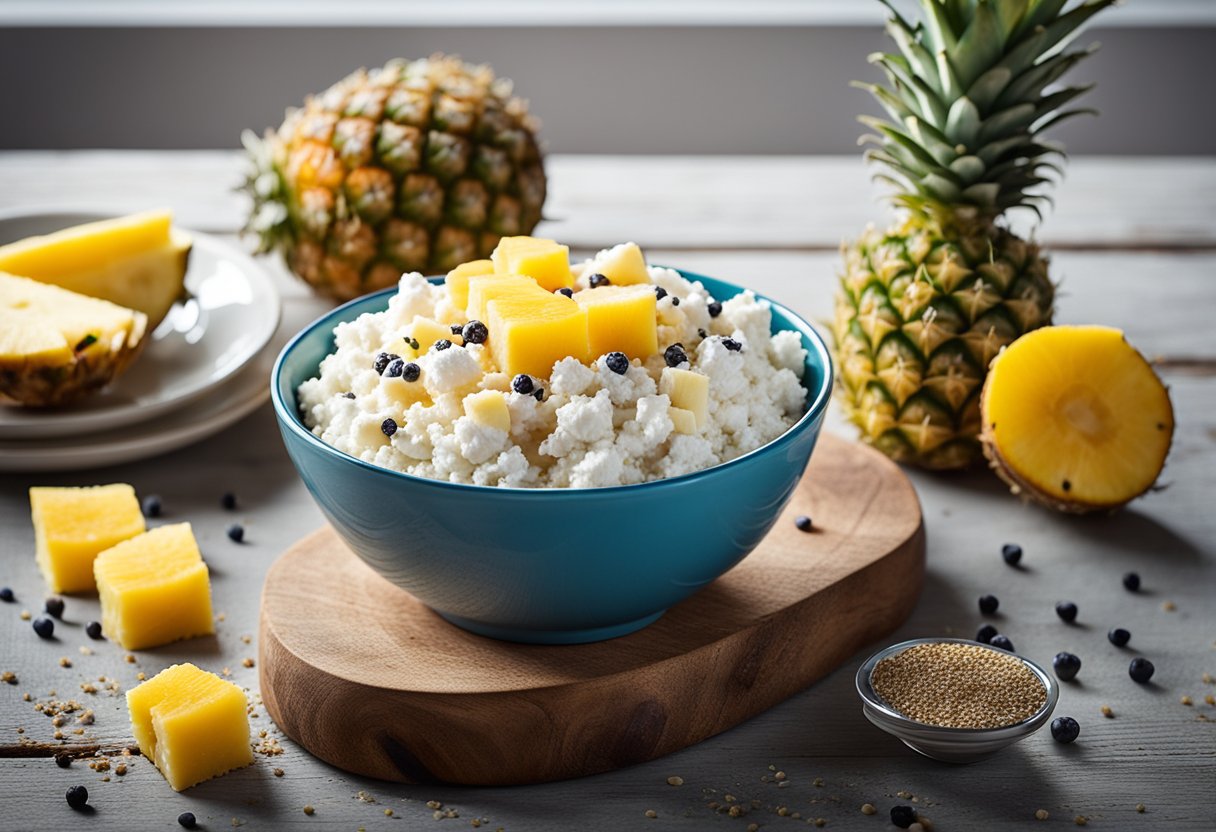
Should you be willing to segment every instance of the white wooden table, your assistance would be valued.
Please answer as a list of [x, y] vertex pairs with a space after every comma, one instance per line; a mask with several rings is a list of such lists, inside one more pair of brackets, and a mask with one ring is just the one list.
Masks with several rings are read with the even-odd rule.
[[[14, 587], [19, 602], [0, 605], [0, 670], [17, 674], [17, 685], [0, 685], [0, 830], [171, 829], [178, 812], [192, 810], [207, 828], [406, 829], [434, 822], [431, 800], [460, 814], [442, 823], [506, 830], [799, 828], [820, 817], [833, 829], [886, 829], [889, 807], [912, 800], [939, 830], [1021, 828], [1042, 808], [1057, 825], [1083, 814], [1096, 829], [1216, 829], [1216, 708], [1203, 702], [1216, 686], [1202, 681], [1216, 666], [1216, 335], [1216, 159], [1075, 159], [1039, 238], [1054, 249], [1053, 275], [1063, 282], [1057, 321], [1114, 324], [1159, 365], [1175, 400], [1178, 430], [1162, 490], [1113, 517], [1066, 518], [1020, 504], [984, 471], [949, 477], [910, 472], [923, 501], [929, 539], [928, 582], [915, 614], [892, 638], [972, 634], [980, 622], [975, 598], [990, 591], [1001, 598], [1001, 626], [1023, 653], [1045, 664], [1059, 650], [1075, 651], [1085, 663], [1078, 683], [1065, 685], [1057, 713], [1076, 716], [1083, 732], [1074, 746], [1056, 745], [1045, 731], [984, 763], [959, 768], [920, 758], [864, 721], [852, 684], [861, 653], [814, 687], [742, 726], [663, 760], [582, 780], [523, 788], [479, 789], [407, 786], [362, 780], [318, 762], [284, 738], [280, 757], [258, 756], [255, 766], [176, 795], [146, 759], [134, 758], [125, 777], [92, 770], [81, 760], [67, 770], [56, 767], [53, 721], [34, 709], [40, 700], [77, 698], [96, 713], [93, 725], [62, 727], [67, 743], [112, 753], [131, 742], [123, 697], [104, 690], [97, 677], [117, 680], [123, 690], [174, 661], [189, 659], [256, 690], [255, 637], [261, 577], [278, 552], [322, 521], [281, 447], [269, 406], [200, 445], [155, 460], [74, 475], [0, 476], [0, 584]], [[654, 259], [754, 286], [816, 320], [829, 317], [839, 240], [884, 217], [860, 163], [852, 158], [555, 157], [550, 160], [552, 191], [544, 232], [586, 250], [634, 238]], [[26, 491], [30, 485], [126, 481], [163, 498], [167, 518], [192, 520], [212, 570], [219, 637], [136, 653], [132, 664], [115, 645], [85, 639], [81, 624], [97, 617], [96, 601], [70, 598], [58, 643], [41, 642], [18, 613], [39, 611], [45, 593], [34, 564]], [[242, 220], [243, 202], [231, 192], [240, 164], [231, 153], [0, 153], [0, 211], [69, 207], [127, 211], [170, 205], [185, 226], [231, 237]], [[279, 343], [326, 307], [268, 259], [286, 304]], [[223, 535], [234, 516], [219, 509], [219, 496], [235, 490], [248, 542], [238, 547]], [[1141, 653], [1156, 662], [1155, 684], [1140, 687], [1127, 679], [1127, 659]], [[64, 801], [64, 789], [79, 782], [90, 788], [92, 816], [75, 816]], [[1026, 548], [1023, 571], [1004, 566], [998, 549], [1011, 540]], [[1061, 598], [1080, 604], [1079, 627], [1065, 627], [1052, 610]], [[1133, 651], [1111, 647], [1104, 634], [1113, 625], [1131, 629]], [[1140, 571], [1145, 588], [1136, 596], [1121, 588], [1120, 575]], [[747, 810], [739, 819], [712, 808], [730, 794]], [[279, 736], [260, 707], [254, 725]], [[867, 801], [881, 810], [874, 818], [859, 813]], [[848, 433], [836, 413], [831, 429]]]

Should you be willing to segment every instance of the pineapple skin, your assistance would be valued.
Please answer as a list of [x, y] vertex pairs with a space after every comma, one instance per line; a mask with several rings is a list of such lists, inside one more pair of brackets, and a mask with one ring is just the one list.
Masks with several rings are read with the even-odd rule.
[[102, 389], [120, 376], [141, 353], [149, 339], [142, 336], [143, 324], [141, 320], [139, 336], [132, 331], [107, 346], [99, 342], [78, 353], [66, 363], [51, 365], [17, 364], [10, 362], [0, 362], [0, 405], [6, 401], [29, 407], [55, 407], [73, 403]]
[[1048, 276], [1048, 261], [1036, 246], [993, 224], [956, 224], [947, 228], [925, 216], [916, 214], [882, 232], [870, 226], [859, 238], [842, 246], [843, 263], [832, 326], [839, 398], [849, 419], [859, 428], [862, 440], [899, 462], [937, 470], [963, 469], [982, 461], [980, 397], [989, 364], [1002, 348], [1024, 333], [1052, 322], [1054, 287]]
[[509, 81], [496, 78], [489, 67], [468, 65], [454, 57], [438, 56], [418, 61], [393, 60], [381, 69], [358, 71], [289, 113], [281, 127], [260, 140], [247, 132], [243, 139], [255, 165], [246, 185], [254, 203], [247, 228], [260, 236], [260, 251], [281, 250], [289, 268], [321, 294], [342, 301], [395, 284], [403, 272], [444, 273], [465, 262], [488, 257], [502, 236], [528, 235], [540, 220], [547, 187], [535, 121], [522, 100], [512, 97]]

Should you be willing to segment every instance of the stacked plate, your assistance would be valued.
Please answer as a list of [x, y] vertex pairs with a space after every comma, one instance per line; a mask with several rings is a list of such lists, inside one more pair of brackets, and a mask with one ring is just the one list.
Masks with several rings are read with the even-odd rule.
[[[185, 282], [188, 298], [178, 302], [153, 333], [141, 356], [111, 387], [68, 408], [34, 409], [0, 404], [0, 471], [48, 471], [82, 469], [131, 461], [164, 453], [203, 439], [244, 417], [268, 399], [273, 350], [267, 347], [279, 323], [281, 303], [268, 275], [246, 254], [219, 239], [190, 231], [194, 241]], [[0, 244], [104, 218], [98, 214], [58, 213], [0, 218]]]

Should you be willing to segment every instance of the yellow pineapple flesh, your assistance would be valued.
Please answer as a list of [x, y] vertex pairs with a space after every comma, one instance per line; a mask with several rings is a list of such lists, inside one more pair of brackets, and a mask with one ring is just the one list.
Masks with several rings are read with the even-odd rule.
[[1128, 344], [1120, 330], [1098, 326], [1057, 326], [1038, 329], [1019, 338], [996, 358], [988, 373], [981, 404], [984, 450], [996, 471], [1020, 493], [1056, 509], [1077, 513], [1119, 507], [1153, 487], [1162, 469], [1172, 441], [1174, 418], [1168, 392], [1145, 358]]

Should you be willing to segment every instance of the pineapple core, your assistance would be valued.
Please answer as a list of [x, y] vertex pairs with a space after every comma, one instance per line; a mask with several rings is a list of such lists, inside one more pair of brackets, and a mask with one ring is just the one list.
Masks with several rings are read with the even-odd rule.
[[252, 763], [246, 696], [238, 686], [188, 663], [171, 666], [127, 692], [127, 701], [133, 734], [143, 755], [152, 761], [176, 792], [201, 782]]
[[983, 404], [985, 440], [997, 458], [997, 465], [1035, 496], [1069, 507], [1115, 507], [1148, 490], [1160, 473], [1171, 442], [1174, 420], [1168, 393], [1146, 360], [1124, 340], [1121, 330], [1096, 326], [1060, 326], [1037, 329], [1021, 337], [1001, 353], [990, 369]]
[[114, 545], [144, 532], [145, 522], [133, 488], [125, 483], [81, 488], [36, 487], [28, 489], [34, 528], [36, 559], [51, 593], [91, 592], [95, 590], [94, 561], [98, 554]]

